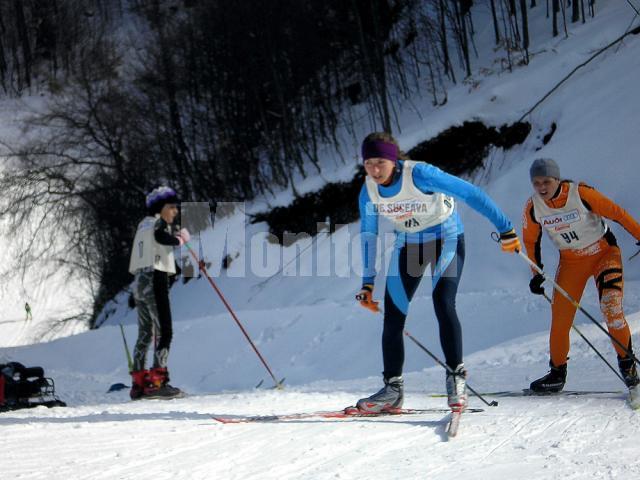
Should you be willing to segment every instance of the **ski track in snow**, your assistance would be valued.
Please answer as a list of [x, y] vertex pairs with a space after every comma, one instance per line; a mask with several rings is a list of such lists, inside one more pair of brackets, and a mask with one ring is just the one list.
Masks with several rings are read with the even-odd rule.
[[[463, 415], [459, 436], [447, 442], [445, 430], [448, 415], [428, 414], [418, 416], [346, 419], [306, 419], [256, 424], [218, 424], [209, 414], [266, 414], [270, 412], [311, 411], [333, 408], [344, 403], [344, 392], [318, 400], [323, 394], [292, 392], [257, 392], [198, 396], [170, 401], [130, 402], [2, 414], [3, 478], [87, 478], [102, 479], [125, 478], [325, 479], [396, 478], [493, 478], [580, 479], [587, 470], [591, 478], [638, 478], [640, 471], [634, 441], [640, 432], [640, 424], [636, 414], [626, 407], [622, 395], [610, 398], [570, 397], [538, 398], [501, 398], [499, 407], [486, 407], [485, 412]], [[443, 400], [412, 395], [410, 406], [418, 408], [441, 407]], [[480, 406], [478, 399], [472, 399], [472, 407]]]

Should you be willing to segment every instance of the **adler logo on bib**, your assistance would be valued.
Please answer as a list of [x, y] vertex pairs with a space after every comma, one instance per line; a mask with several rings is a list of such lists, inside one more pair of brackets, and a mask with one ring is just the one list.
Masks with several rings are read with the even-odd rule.
[[571, 225], [582, 220], [580, 215], [579, 210], [575, 209], [569, 212], [546, 216], [541, 218], [541, 222], [542, 226], [550, 230], [559, 231], [565, 230], [571, 228]]

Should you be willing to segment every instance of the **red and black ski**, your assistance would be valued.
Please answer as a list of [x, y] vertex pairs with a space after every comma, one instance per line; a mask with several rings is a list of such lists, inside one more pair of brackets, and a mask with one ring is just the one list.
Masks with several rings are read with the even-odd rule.
[[[212, 418], [218, 422], [227, 424], [234, 423], [264, 423], [317, 418], [328, 419], [370, 418], [409, 415], [432, 414], [450, 413], [451, 409], [445, 408], [407, 409], [398, 409], [377, 413], [364, 412], [354, 407], [348, 407], [344, 409], [336, 411], [324, 411], [300, 413], [257, 416], [224, 416], [212, 415]], [[465, 412], [472, 413], [483, 412], [483, 409], [466, 409]]]

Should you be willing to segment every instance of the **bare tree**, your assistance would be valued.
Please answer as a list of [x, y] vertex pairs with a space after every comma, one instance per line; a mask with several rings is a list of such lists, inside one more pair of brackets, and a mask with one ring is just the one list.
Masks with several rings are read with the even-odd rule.
[[[47, 255], [84, 279], [93, 298], [94, 314], [130, 280], [126, 270], [128, 246], [142, 210], [144, 193], [160, 181], [176, 185], [185, 199], [198, 201], [249, 200], [258, 193], [289, 187], [295, 192], [294, 175], [308, 175], [309, 167], [320, 173], [319, 149], [329, 145], [338, 150], [340, 131], [353, 131], [355, 122], [352, 106], [359, 105], [372, 129], [396, 129], [398, 107], [424, 91], [436, 106], [447, 102], [447, 89], [461, 71], [467, 77], [473, 74], [470, 49], [475, 49], [471, 0], [399, 1], [273, 0], [256, 9], [254, 2], [179, 2], [164, 0], [15, 0], [0, 3], [0, 83], [4, 91], [14, 93], [47, 79], [54, 94], [49, 110], [31, 118], [25, 137], [31, 140], [10, 152], [14, 168], [1, 179], [8, 194], [0, 200], [11, 226], [43, 225], [25, 238], [40, 238], [50, 227], [64, 233], [65, 250], [44, 242], [23, 246], [22, 268]], [[495, 43], [506, 52], [508, 69], [520, 53], [527, 62], [530, 43], [526, 0], [491, 0]], [[137, 26], [124, 57], [107, 33], [123, 12]], [[560, 0], [553, 0], [555, 36]], [[460, 62], [452, 62], [451, 53], [457, 52]]]
[[571, 0], [572, 2], [572, 17], [571, 19], [572, 23], [578, 22], [580, 19], [580, 5], [577, 0]]
[[16, 265], [23, 272], [46, 260], [47, 264], [55, 266], [56, 270], [83, 282], [94, 305], [87, 312], [96, 311], [118, 291], [127, 272], [126, 264], [128, 253], [122, 247], [135, 228], [134, 222], [142, 204], [144, 185], [137, 174], [148, 168], [142, 156], [136, 156], [136, 145], [130, 138], [137, 129], [128, 110], [130, 103], [125, 101], [116, 84], [116, 69], [120, 61], [108, 43], [98, 40], [79, 65], [78, 75], [70, 88], [73, 94], [53, 100], [46, 112], [33, 115], [26, 124], [25, 138], [29, 139], [18, 149], [10, 149], [6, 156], [11, 159], [11, 168], [2, 172], [0, 183], [4, 193], [1, 200], [5, 228], [23, 241], [17, 246]]
[[496, 8], [495, 4], [495, 0], [490, 0], [490, 4], [491, 8], [494, 31], [495, 39], [495, 45], [499, 45], [501, 39], [500, 34], [499, 25], [498, 21]]
[[524, 51], [525, 59], [525, 63], [528, 64], [529, 62], [529, 43], [530, 45], [529, 33], [528, 18], [526, 0], [520, 0], [520, 6], [522, 22], [522, 47]]

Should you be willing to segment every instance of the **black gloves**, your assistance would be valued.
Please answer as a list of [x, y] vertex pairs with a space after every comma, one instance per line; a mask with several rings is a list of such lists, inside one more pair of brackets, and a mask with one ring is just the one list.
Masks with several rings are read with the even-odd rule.
[[544, 295], [545, 291], [542, 285], [545, 279], [542, 274], [535, 274], [530, 281], [529, 286], [530, 290], [533, 294], [540, 295]]

